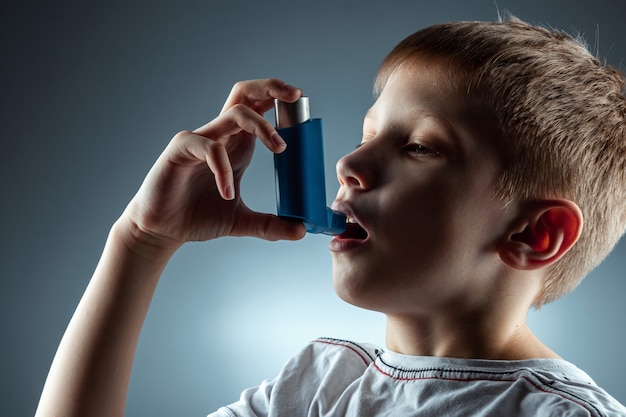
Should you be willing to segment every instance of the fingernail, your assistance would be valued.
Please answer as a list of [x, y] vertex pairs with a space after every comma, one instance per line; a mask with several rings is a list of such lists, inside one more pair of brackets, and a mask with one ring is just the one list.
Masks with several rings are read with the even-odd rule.
[[284, 91], [291, 93], [295, 91], [300, 92], [300, 95], [304, 94], [302, 89], [286, 83], [282, 87]]
[[234, 199], [234, 190], [233, 186], [229, 184], [230, 185], [227, 185], [224, 191], [224, 196], [226, 200], [230, 200]]
[[273, 143], [277, 148], [282, 149], [286, 147], [286, 144], [282, 137], [276, 131], [272, 134], [271, 139]]

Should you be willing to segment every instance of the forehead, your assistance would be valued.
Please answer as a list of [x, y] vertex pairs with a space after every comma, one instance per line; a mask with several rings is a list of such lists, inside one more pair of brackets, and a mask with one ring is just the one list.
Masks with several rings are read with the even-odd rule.
[[392, 69], [384, 68], [382, 72], [377, 75], [376, 84], [377, 101], [403, 97], [415, 105], [421, 104], [434, 108], [439, 107], [443, 109], [448, 106], [462, 104], [464, 97], [461, 93], [463, 89], [460, 82], [460, 73], [448, 60], [422, 57], [418, 58], [413, 59], [402, 62]]
[[413, 62], [398, 67], [385, 76], [385, 81], [375, 103], [366, 114], [366, 121], [377, 121], [383, 123], [410, 123], [411, 121], [428, 120], [450, 129], [454, 127], [461, 128], [473, 120], [477, 109], [472, 104], [457, 81], [449, 65], [439, 62], [425, 61], [423, 62]]

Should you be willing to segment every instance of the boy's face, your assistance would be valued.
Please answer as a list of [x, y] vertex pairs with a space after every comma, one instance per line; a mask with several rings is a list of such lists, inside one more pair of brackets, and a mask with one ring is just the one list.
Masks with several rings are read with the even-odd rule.
[[341, 187], [332, 208], [347, 213], [357, 224], [329, 244], [333, 257], [333, 279], [336, 291], [344, 300], [362, 307], [393, 314], [420, 313], [424, 309], [461, 308], [463, 303], [482, 303], [502, 266], [497, 253], [497, 243], [504, 237], [511, 218], [503, 203], [492, 196], [493, 182], [499, 170], [499, 159], [493, 138], [480, 114], [467, 105], [462, 95], [450, 86], [443, 74], [448, 74], [441, 65], [425, 63], [397, 71], [391, 75], [380, 96], [365, 117], [362, 145], [338, 162], [337, 171]]

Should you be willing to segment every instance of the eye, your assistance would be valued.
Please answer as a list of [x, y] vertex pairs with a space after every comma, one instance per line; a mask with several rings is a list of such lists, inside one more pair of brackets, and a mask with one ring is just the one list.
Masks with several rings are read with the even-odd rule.
[[439, 155], [439, 153], [419, 143], [411, 143], [407, 145], [406, 144], [405, 149], [412, 158], [418, 158], [427, 156], [431, 157], [435, 157]]

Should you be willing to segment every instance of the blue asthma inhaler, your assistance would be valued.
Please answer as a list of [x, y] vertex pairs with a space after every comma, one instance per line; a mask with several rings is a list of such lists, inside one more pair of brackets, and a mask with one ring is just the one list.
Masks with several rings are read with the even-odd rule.
[[275, 111], [277, 131], [287, 144], [285, 151], [274, 155], [277, 201], [277, 214], [282, 217], [296, 219], [302, 221], [306, 227], [307, 232], [319, 234], [338, 235], [346, 229], [346, 216], [342, 213], [330, 209], [326, 203], [322, 126], [321, 119], [310, 119], [309, 97], [301, 97], [298, 101], [289, 104], [275, 99]]

